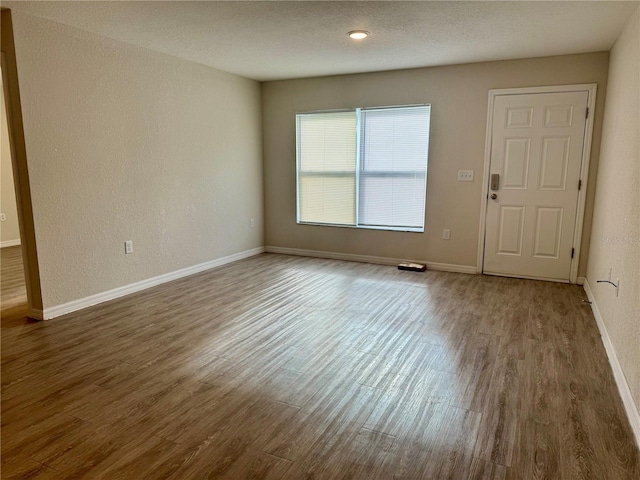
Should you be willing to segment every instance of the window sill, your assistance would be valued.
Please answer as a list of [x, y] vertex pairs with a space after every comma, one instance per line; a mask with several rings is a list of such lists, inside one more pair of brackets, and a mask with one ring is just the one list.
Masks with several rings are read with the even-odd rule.
[[297, 221], [296, 223], [300, 225], [305, 225], [327, 227], [334, 227], [356, 229], [373, 230], [392, 231], [399, 232], [420, 233], [424, 233], [424, 228], [399, 227], [379, 226], [357, 225], [334, 224], [307, 222]]

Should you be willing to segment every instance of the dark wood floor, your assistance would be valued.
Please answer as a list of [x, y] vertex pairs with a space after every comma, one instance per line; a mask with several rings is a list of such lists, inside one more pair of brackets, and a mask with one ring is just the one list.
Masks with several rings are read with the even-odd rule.
[[[2, 249], [2, 478], [73, 479], [199, 479], [203, 478], [256, 479], [632, 479], [640, 478], [639, 457], [594, 320], [580, 287], [524, 280], [435, 272], [400, 272], [392, 267], [265, 254], [46, 322], [26, 322], [17, 249]], [[16, 291], [22, 291], [22, 304], [16, 305]]]

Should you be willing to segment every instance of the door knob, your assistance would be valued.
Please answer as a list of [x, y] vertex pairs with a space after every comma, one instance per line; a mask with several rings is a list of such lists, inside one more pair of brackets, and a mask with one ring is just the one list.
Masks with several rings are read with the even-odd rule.
[[498, 199], [497, 198], [497, 194], [496, 193], [492, 193], [494, 194], [491, 194], [490, 198], [494, 200]]

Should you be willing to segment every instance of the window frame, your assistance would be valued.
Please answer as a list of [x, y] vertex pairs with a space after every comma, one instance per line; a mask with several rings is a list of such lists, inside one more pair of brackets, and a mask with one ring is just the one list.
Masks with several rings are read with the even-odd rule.
[[[360, 107], [339, 109], [296, 112], [296, 134], [295, 138], [296, 146], [296, 223], [300, 225], [325, 226], [334, 227], [403, 232], [416, 233], [424, 233], [426, 224], [426, 210], [429, 157], [429, 153], [431, 141], [431, 125], [432, 103], [397, 105], [390, 106]], [[429, 107], [429, 142], [427, 146], [427, 158], [425, 170], [425, 187], [424, 202], [422, 208], [422, 215], [423, 223], [422, 227], [395, 226], [359, 224], [360, 208], [360, 178], [364, 163], [362, 157], [363, 153], [361, 148], [362, 122], [361, 111], [366, 110], [407, 109]], [[340, 113], [343, 112], [356, 112], [356, 161], [355, 184], [355, 224], [341, 224], [304, 221], [300, 219], [300, 179], [301, 175], [300, 132], [299, 116], [317, 114]], [[379, 175], [387, 178], [414, 175], [408, 172], [393, 172], [387, 173], [379, 172]], [[330, 176], [332, 172], [318, 172], [317, 176]], [[341, 175], [335, 171], [336, 176], [352, 176], [351, 172], [345, 172]], [[307, 172], [302, 175], [313, 176]]]

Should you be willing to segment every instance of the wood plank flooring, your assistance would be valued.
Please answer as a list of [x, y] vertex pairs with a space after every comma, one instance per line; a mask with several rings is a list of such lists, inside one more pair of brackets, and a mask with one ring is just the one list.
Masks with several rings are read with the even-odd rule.
[[458, 479], [640, 479], [640, 460], [597, 329], [581, 287], [542, 282], [438, 272], [401, 272], [393, 267], [264, 254], [46, 322], [27, 322], [18, 248], [2, 250], [2, 479], [14, 479]]

